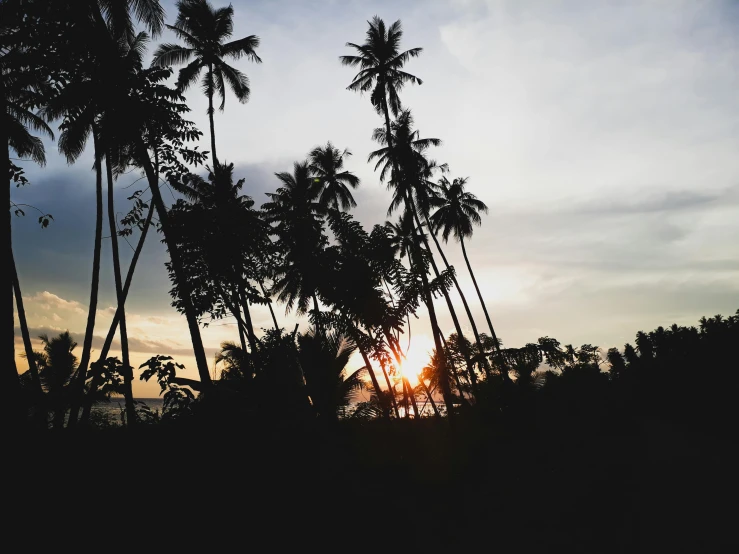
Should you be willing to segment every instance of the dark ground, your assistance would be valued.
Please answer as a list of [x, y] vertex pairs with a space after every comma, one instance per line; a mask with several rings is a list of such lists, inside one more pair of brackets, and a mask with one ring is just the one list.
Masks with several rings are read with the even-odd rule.
[[739, 545], [736, 535], [737, 519], [739, 441], [723, 432], [711, 433], [650, 417], [603, 431], [569, 425], [566, 432], [544, 421], [537, 432], [511, 437], [464, 422], [455, 431], [434, 421], [400, 421], [389, 428], [381, 424], [341, 427], [332, 433], [294, 427], [257, 432], [240, 429], [169, 429], [159, 425], [132, 434], [121, 430], [68, 434], [14, 442], [4, 458], [12, 460], [14, 476], [4, 485], [4, 504], [12, 509], [7, 529], [36, 545], [53, 538], [55, 549], [95, 544], [95, 552], [130, 545], [145, 551], [204, 548], [212, 552], [231, 550], [282, 551], [286, 549], [424, 551], [474, 549], [503, 552], [736, 552]]

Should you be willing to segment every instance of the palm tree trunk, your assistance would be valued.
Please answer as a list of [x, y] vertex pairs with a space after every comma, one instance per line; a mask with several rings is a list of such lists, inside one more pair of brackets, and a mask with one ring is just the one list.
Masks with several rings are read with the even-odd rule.
[[249, 336], [247, 324], [241, 314], [240, 302], [236, 293], [234, 293], [230, 301], [226, 300], [225, 292], [222, 292], [224, 300], [228, 309], [237, 322], [237, 328], [239, 333], [241, 346], [244, 352], [250, 351], [246, 347], [246, 337]]
[[[399, 410], [395, 393], [395, 389], [392, 385], [387, 372], [384, 362], [380, 361], [381, 368], [388, 388], [388, 393], [390, 396], [393, 406], [396, 418], [400, 418]], [[369, 327], [367, 327], [368, 336], [374, 341]], [[406, 413], [407, 415], [407, 408]]]
[[212, 64], [209, 64], [209, 77], [211, 86], [208, 92], [209, 107], [208, 110], [210, 129], [212, 153], [213, 171], [215, 173], [218, 162], [216, 151], [216, 147], [214, 125], [213, 91], [213, 75]]
[[113, 264], [117, 303], [117, 312], [120, 312], [120, 335], [124, 385], [124, 393], [127, 427], [135, 427], [136, 419], [136, 413], [132, 390], [133, 372], [130, 362], [127, 328], [125, 313], [123, 289], [118, 244], [114, 202], [113, 180], [110, 151], [106, 150], [106, 173], [108, 189], [108, 217], [111, 240]]
[[[234, 309], [232, 309], [232, 314], [237, 321], [237, 328], [239, 336], [240, 344], [243, 352], [247, 352], [246, 340], [246, 336], [245, 331], [240, 321], [240, 317]], [[232, 295], [232, 302], [234, 306], [238, 305], [235, 299], [236, 297], [236, 291]]]
[[440, 355], [441, 366], [440, 369], [439, 382], [442, 389], [442, 393], [449, 418], [453, 419], [453, 398], [448, 378], [448, 372], [447, 370], [448, 364], [441, 340], [442, 334], [439, 326], [430, 292], [427, 278], [425, 273], [421, 272], [424, 295], [424, 299], [429, 313], [436, 350]]
[[[5, 369], [1, 371], [0, 382], [2, 393], [2, 407], [4, 417], [0, 417], [0, 424], [10, 430], [16, 430], [25, 420], [25, 411], [22, 401], [21, 388], [15, 361], [15, 327], [13, 306], [14, 300], [12, 287], [7, 287], [5, 295], [5, 317], [4, 348]], [[9, 208], [5, 212], [3, 227], [6, 235], [2, 241], [5, 253], [2, 258], [8, 262], [12, 257], [12, 217], [10, 207], [10, 182], [7, 187], [2, 187], [5, 198], [2, 203]], [[10, 162], [8, 126], [3, 123], [0, 127], [0, 171], [4, 178], [10, 174]], [[5, 76], [0, 73], [0, 113], [4, 118], [7, 111], [5, 87]]]
[[16, 265], [15, 263], [12, 248], [11, 251], [11, 260], [13, 285], [13, 289], [21, 333], [24, 345], [25, 352], [28, 363], [33, 385], [35, 390], [35, 394], [43, 395], [43, 391], [37, 366], [34, 355], [23, 302]]
[[88, 367], [90, 360], [97, 306], [99, 282], [102, 235], [103, 205], [102, 180], [102, 172], [101, 161], [103, 153], [97, 128], [93, 126], [94, 153], [95, 159], [94, 163], [96, 178], [96, 216], [93, 261], [90, 297], [85, 335], [83, 343], [83, 348], [78, 369], [72, 385], [74, 393], [67, 427], [76, 427], [79, 410], [84, 398], [84, 385], [86, 380]]
[[272, 305], [271, 299], [267, 297], [267, 293], [261, 280], [258, 280], [261, 289], [264, 296], [268, 301], [267, 303], [273, 322], [275, 330], [279, 332], [279, 327]]
[[29, 371], [32, 379], [33, 389], [32, 393], [35, 398], [34, 407], [35, 418], [39, 428], [46, 428], [47, 424], [47, 416], [46, 401], [30, 337], [17, 271], [12, 249], [11, 250], [11, 257], [13, 288], [21, 333], [24, 345], [24, 348], [29, 367]]
[[[465, 359], [467, 371], [469, 376], [473, 394], [476, 398], [477, 394], [477, 381], [473, 365], [470, 359], [469, 354], [464, 347], [463, 343], [464, 335], [459, 321], [447, 290], [443, 289], [442, 291], [457, 334], [460, 339], [460, 344], [463, 349], [462, 353]], [[412, 207], [414, 219], [418, 228], [419, 235], [424, 243], [425, 248], [429, 255], [429, 259], [436, 278], [440, 277], [440, 273], [436, 264], [428, 242], [423, 232], [420, 220], [414, 203]]]
[[[478, 349], [481, 355], [484, 352], [479, 333], [468, 303], [462, 290], [454, 273], [453, 278], [454, 284], [463, 303], [464, 308], [472, 329]], [[423, 216], [425, 217], [426, 224], [447, 270], [451, 267], [432, 228], [427, 216]], [[485, 372], [487, 379], [490, 379], [489, 363], [483, 361], [479, 363]]]
[[[421, 417], [417, 407], [415, 398], [412, 394], [412, 389], [408, 383], [408, 382], [401, 370], [401, 377], [404, 388], [403, 387], [404, 395], [404, 400], [406, 408], [406, 417], [409, 417], [409, 406], [408, 402], [410, 398], [416, 418]], [[389, 330], [384, 333], [386, 340], [399, 368], [403, 366], [399, 352], [400, 345], [394, 343], [398, 342]]]
[[155, 172], [143, 141], [140, 142], [138, 155], [139, 160], [145, 171], [152, 193], [153, 200], [156, 208], [165, 242], [168, 248], [173, 271], [180, 295], [192, 341], [197, 368], [203, 391], [211, 389], [212, 383], [195, 309], [191, 299], [192, 293], [189, 283], [185, 275], [181, 258], [179, 252], [179, 247], [173, 239], [170, 228], [167, 210], [162, 198], [158, 182], [158, 176]]
[[[396, 418], [400, 419], [400, 415], [397, 401], [395, 388], [392, 385], [384, 362], [380, 362], [382, 372], [388, 389], [388, 393], [390, 396], [396, 416]], [[407, 415], [407, 409], [406, 412]]]
[[503, 363], [503, 358], [498, 340], [491, 321], [478, 285], [470, 264], [464, 243], [463, 237], [460, 237], [460, 241], [465, 261], [470, 274], [485, 315], [491, 334], [497, 354], [498, 354], [502, 378], [506, 381], [510, 379]]
[[[372, 366], [369, 358], [365, 350], [358, 339], [358, 332], [349, 325], [348, 330], [362, 357], [368, 372], [374, 388], [377, 393], [378, 399], [382, 407], [384, 417], [389, 418], [389, 412], [385, 404], [382, 399], [382, 391], [380, 387], [379, 382]], [[397, 418], [398, 414], [397, 405], [394, 405], [396, 416]]]
[[252, 352], [257, 352], [257, 339], [254, 330], [248, 302], [243, 285], [239, 285], [239, 296], [246, 326], [247, 336]]
[[[378, 381], [373, 369], [370, 361], [366, 353], [362, 347], [358, 345], [358, 349], [362, 357], [373, 385], [378, 394], [378, 398], [381, 402], [381, 389]], [[387, 413], [384, 407], [383, 408], [383, 413]]]
[[418, 377], [419, 381], [423, 387], [428, 400], [431, 404], [436, 418], [441, 418], [441, 415], [436, 404], [434, 400], [431, 392], [425, 382], [421, 376]]
[[316, 313], [316, 322], [315, 326], [316, 330], [316, 334], [322, 332], [322, 327], [318, 322], [318, 318], [320, 314], [320, 312], [316, 294], [314, 292], [312, 296], [314, 306], [314, 310]]
[[[104, 343], [103, 347], [98, 358], [98, 362], [104, 361], [112, 345], [121, 317], [121, 312], [122, 308], [125, 303], [131, 284], [133, 275], [147, 235], [152, 220], [155, 207], [152, 201], [148, 211], [144, 226], [129, 266], [123, 290], [123, 303], [118, 306]], [[96, 392], [101, 383], [101, 373], [96, 373], [93, 379], [89, 390], [85, 398], [81, 419], [82, 423], [88, 421]]]
[[406, 376], [402, 377], [407, 394], [411, 401], [414, 411], [414, 417], [419, 419], [421, 415], [418, 408], [414, 392]]

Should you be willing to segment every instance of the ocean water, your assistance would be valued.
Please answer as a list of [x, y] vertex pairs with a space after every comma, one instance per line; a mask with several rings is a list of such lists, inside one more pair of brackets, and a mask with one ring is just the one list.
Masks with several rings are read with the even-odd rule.
[[[106, 421], [113, 425], [122, 425], [122, 417], [125, 407], [124, 399], [122, 398], [114, 398], [109, 402], [96, 404], [92, 409], [91, 416]], [[163, 398], [138, 398], [134, 400], [139, 403], [137, 406], [144, 404], [153, 412], [157, 412], [161, 415], [163, 407]]]

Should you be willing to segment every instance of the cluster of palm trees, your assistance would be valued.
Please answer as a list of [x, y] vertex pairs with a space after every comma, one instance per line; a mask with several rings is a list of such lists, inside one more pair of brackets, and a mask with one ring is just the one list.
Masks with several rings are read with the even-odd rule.
[[[361, 182], [344, 165], [351, 152], [330, 142], [314, 148], [288, 172], [277, 173], [278, 188], [259, 209], [243, 191], [244, 179], [235, 181], [233, 164], [218, 159], [213, 100], [218, 95], [223, 111], [228, 88], [241, 103], [250, 99], [249, 79], [225, 60], [243, 58], [260, 64], [257, 35], [233, 40], [233, 7], [215, 8], [206, 0], [179, 0], [175, 25], [165, 25], [163, 9], [156, 0], [93, 0], [71, 4], [12, 0], [2, 4], [0, 111], [5, 118], [0, 139], [8, 142], [2, 160], [12, 179], [22, 179], [22, 169], [11, 161], [10, 152], [44, 163], [44, 147], [34, 131], [53, 137], [50, 125], [59, 125], [58, 148], [70, 164], [78, 160], [92, 140], [96, 189], [96, 221], [88, 317], [79, 361], [63, 378], [64, 395], [53, 394], [41, 377], [40, 356], [33, 352], [15, 268], [13, 296], [6, 297], [6, 356], [5, 385], [22, 398], [11, 343], [15, 301], [29, 367], [27, 389], [39, 411], [67, 412], [70, 428], [89, 418], [92, 405], [104, 391], [124, 394], [128, 425], [136, 423], [125, 305], [138, 259], [150, 226], [157, 225], [168, 250], [173, 304], [187, 319], [199, 378], [185, 383], [207, 398], [227, 389], [240, 393], [256, 406], [277, 387], [295, 386], [295, 395], [328, 420], [347, 412], [352, 393], [368, 388], [371, 400], [356, 413], [396, 417], [421, 416], [416, 397], [425, 398], [437, 416], [488, 401], [510, 380], [508, 357], [496, 335], [464, 246], [487, 207], [465, 188], [467, 179], [448, 179], [448, 167], [428, 157], [440, 139], [421, 138], [410, 111], [399, 98], [403, 87], [422, 81], [404, 70], [408, 60], [421, 54], [422, 48], [401, 50], [402, 27], [399, 20], [388, 27], [378, 16], [371, 19], [363, 44], [347, 43], [354, 53], [339, 57], [342, 64], [359, 69], [347, 89], [370, 93], [370, 101], [384, 123], [372, 134], [380, 147], [368, 156], [393, 196], [387, 215], [400, 212], [398, 219], [365, 230], [348, 212], [357, 205], [351, 193]], [[411, 333], [410, 322], [422, 305], [428, 313], [435, 346], [431, 374], [414, 388], [401, 370], [404, 353], [400, 335]], [[106, 206], [118, 307], [100, 354], [92, 359]], [[208, 367], [199, 326], [206, 320], [226, 317], [236, 320], [239, 343], [225, 343], [219, 360], [226, 365], [221, 378], [215, 381]], [[460, 242], [490, 333], [481, 332], [440, 242], [452, 236]], [[210, 152], [200, 151], [194, 144], [202, 135], [186, 117], [188, 109], [182, 95], [199, 77], [208, 101]], [[112, 193], [118, 176], [132, 168], [142, 171], [148, 190], [135, 193], [120, 232]], [[313, 329], [302, 335], [282, 329], [272, 304], [310, 316]], [[125, 273], [121, 266], [117, 236], [141, 230], [131, 264]], [[159, 44], [150, 67], [143, 67], [146, 44], [167, 26], [183, 44]], [[256, 304], [270, 309], [274, 329], [257, 332], [251, 315]], [[445, 338], [434, 299], [443, 298], [456, 332]], [[344, 370], [350, 354], [357, 350], [365, 366], [350, 375]], [[165, 204], [160, 189], [165, 182], [181, 196], [171, 207]], [[3, 247], [12, 261], [10, 212], [4, 230]], [[450, 295], [453, 288], [460, 294], [466, 315], [460, 319]], [[120, 333], [121, 359], [107, 357], [116, 333]], [[175, 65], [181, 65], [175, 87], [166, 85]], [[473, 340], [466, 339], [462, 325], [470, 324]], [[206, 179], [194, 172], [203, 164], [207, 170]], [[166, 382], [176, 387], [185, 382], [174, 377]]]

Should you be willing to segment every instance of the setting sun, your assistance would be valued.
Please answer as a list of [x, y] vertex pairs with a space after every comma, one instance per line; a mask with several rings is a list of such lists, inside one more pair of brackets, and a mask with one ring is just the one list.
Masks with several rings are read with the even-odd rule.
[[403, 376], [407, 378], [412, 387], [416, 387], [419, 383], [419, 376], [422, 372], [424, 367], [428, 364], [434, 347], [433, 341], [427, 335], [419, 335], [412, 338], [410, 347], [406, 352], [400, 369]]

